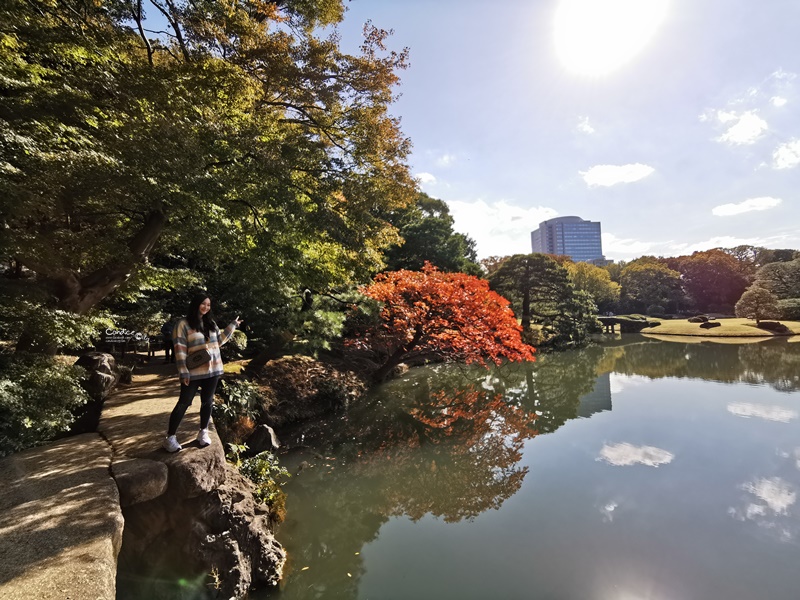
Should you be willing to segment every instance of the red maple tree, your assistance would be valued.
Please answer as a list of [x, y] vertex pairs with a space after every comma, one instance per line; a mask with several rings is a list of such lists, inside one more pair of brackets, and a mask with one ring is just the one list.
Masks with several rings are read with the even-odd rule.
[[382, 380], [397, 364], [415, 357], [428, 357], [442, 360], [485, 364], [487, 360], [499, 363], [504, 359], [515, 361], [533, 360], [533, 348], [523, 343], [520, 336], [521, 329], [506, 299], [490, 289], [487, 281], [466, 274], [441, 272], [428, 263], [420, 271], [399, 270], [378, 275], [371, 284], [361, 290], [364, 294], [382, 303], [379, 324], [368, 328], [349, 342], [357, 347], [370, 350], [380, 357], [381, 365], [374, 375], [376, 380]]

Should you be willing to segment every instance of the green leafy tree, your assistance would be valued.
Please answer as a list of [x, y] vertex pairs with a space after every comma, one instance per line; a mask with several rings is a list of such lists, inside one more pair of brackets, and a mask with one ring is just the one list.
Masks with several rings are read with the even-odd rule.
[[644, 312], [648, 306], [661, 306], [673, 313], [683, 300], [683, 293], [680, 274], [654, 259], [638, 259], [626, 265], [620, 276], [621, 290], [621, 302], [626, 309], [632, 312]]
[[445, 202], [431, 197], [424, 193], [418, 193], [414, 204], [391, 215], [388, 220], [398, 228], [402, 243], [393, 246], [386, 251], [386, 270], [420, 270], [427, 261], [441, 270], [451, 272], [462, 272], [473, 275], [481, 275], [481, 269], [476, 261], [475, 242], [467, 236], [453, 230], [454, 221]]
[[736, 316], [742, 318], [755, 319], [757, 324], [764, 319], [779, 318], [778, 299], [772, 292], [753, 284], [748, 290], [744, 292], [740, 299], [736, 304], [735, 309]]
[[729, 312], [751, 281], [743, 274], [741, 263], [728, 253], [718, 249], [699, 252], [695, 252], [690, 256], [683, 256], [667, 260], [669, 266], [680, 273], [684, 289], [697, 309], [701, 311], [718, 311]]
[[[324, 0], [251, 3], [246, 0], [197, 2], [152, 0], [151, 4], [72, 0], [60, 2], [10, 0], [3, 9], [0, 48], [0, 216], [4, 232], [0, 250], [12, 263], [12, 274], [35, 273], [34, 284], [47, 289], [57, 309], [85, 315], [154, 257], [175, 257], [194, 272], [226, 273], [230, 277], [249, 278], [272, 290], [265, 301], [283, 298], [307, 285], [320, 289], [361, 279], [382, 267], [382, 250], [397, 239], [394, 228], [381, 216], [409, 204], [416, 189], [405, 160], [411, 147], [388, 110], [408, 54], [386, 50], [387, 32], [367, 24], [359, 55], [341, 53], [336, 34], [320, 38], [314, 27], [335, 24], [343, 14], [342, 0]], [[160, 17], [155, 28], [146, 18], [148, 12]], [[148, 37], [147, 29], [164, 30], [158, 37]]]
[[524, 255], [514, 255], [502, 261], [489, 278], [491, 287], [509, 299], [521, 323], [523, 332], [531, 332], [531, 326], [533, 322], [541, 327], [542, 341], [560, 344], [581, 343], [585, 338], [584, 331], [592, 330], [597, 310], [591, 299], [584, 295], [576, 296], [574, 286], [570, 281], [568, 271], [549, 255], [536, 253]]
[[627, 264], [627, 261], [620, 261], [618, 262], [612, 262], [606, 265], [602, 268], [608, 272], [612, 282], [620, 283], [620, 279], [622, 271]]
[[800, 298], [800, 259], [796, 259], [788, 262], [776, 262], [767, 264], [761, 267], [757, 272], [754, 284], [771, 292], [779, 299]]
[[620, 298], [620, 285], [612, 279], [608, 270], [585, 262], [567, 262], [564, 266], [567, 270], [571, 280], [577, 291], [584, 291], [589, 295], [600, 311], [606, 311], [612, 308]]

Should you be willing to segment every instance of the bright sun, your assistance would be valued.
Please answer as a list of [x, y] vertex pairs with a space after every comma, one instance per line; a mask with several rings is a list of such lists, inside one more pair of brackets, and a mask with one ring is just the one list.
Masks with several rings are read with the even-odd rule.
[[666, 15], [668, 0], [560, 0], [555, 17], [555, 40], [558, 56], [568, 69], [579, 74], [593, 76], [603, 76], [620, 67], [635, 57], [653, 36]]

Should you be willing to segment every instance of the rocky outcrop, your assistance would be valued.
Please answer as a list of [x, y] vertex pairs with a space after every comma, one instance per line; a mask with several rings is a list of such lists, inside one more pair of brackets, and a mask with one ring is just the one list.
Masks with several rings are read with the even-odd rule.
[[83, 385], [84, 388], [93, 400], [98, 401], [104, 400], [116, 384], [119, 378], [116, 366], [116, 361], [112, 354], [97, 352], [90, 352], [79, 357], [75, 364], [86, 369], [88, 376]]
[[87, 377], [81, 384], [92, 400], [75, 410], [75, 418], [67, 435], [74, 435], [97, 431], [99, 420], [105, 400], [118, 383], [120, 379], [119, 371], [115, 358], [111, 354], [100, 352], [90, 352], [79, 357], [75, 364], [87, 370]]
[[260, 424], [253, 432], [246, 441], [248, 456], [254, 456], [262, 452], [267, 451], [273, 452], [281, 446], [276, 433], [272, 427], [266, 424]]
[[241, 598], [251, 589], [278, 585], [286, 558], [284, 550], [272, 535], [267, 510], [254, 500], [252, 484], [227, 463], [220, 439], [212, 428], [210, 446], [201, 448], [194, 439], [199, 423], [196, 406], [187, 413], [179, 429], [178, 438], [184, 449], [172, 455], [159, 448], [169, 416], [176, 399], [177, 381], [171, 368], [168, 375], [138, 375], [131, 386], [117, 389], [106, 401], [98, 430], [105, 436], [113, 449], [112, 473], [117, 483], [125, 524], [122, 547], [118, 559], [116, 600], [147, 598], [151, 599], [188, 597], [199, 598]]
[[[122, 573], [134, 573], [150, 583], [148, 588], [136, 590], [136, 598], [143, 593], [148, 597], [170, 596], [169, 587], [177, 574], [206, 580], [207, 598], [241, 598], [252, 588], [272, 587], [278, 584], [286, 557], [283, 549], [271, 534], [268, 511], [254, 500], [252, 484], [224, 461], [208, 460], [207, 455], [222, 454], [218, 441], [209, 448], [188, 448], [175, 455], [167, 455], [164, 460], [168, 471], [166, 491], [162, 494], [149, 500], [145, 491], [156, 489], [161, 480], [160, 469], [141, 460], [135, 465], [126, 464], [126, 474], [136, 471], [143, 475], [139, 481], [119, 490], [121, 498], [143, 498], [142, 502], [126, 505], [123, 511], [126, 525], [119, 567]], [[122, 591], [117, 598], [126, 597]]]

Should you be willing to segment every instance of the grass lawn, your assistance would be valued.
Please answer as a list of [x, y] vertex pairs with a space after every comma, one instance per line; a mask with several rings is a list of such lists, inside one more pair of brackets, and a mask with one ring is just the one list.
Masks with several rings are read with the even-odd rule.
[[[738, 318], [721, 318], [716, 320], [721, 326], [708, 329], [702, 329], [699, 323], [690, 323], [687, 319], [665, 320], [651, 319], [650, 320], [660, 321], [660, 326], [644, 329], [641, 334], [651, 336], [699, 336], [710, 338], [772, 337], [779, 334], [757, 328], [754, 320]], [[792, 335], [800, 335], [800, 322], [794, 321], [780, 321], [790, 330]]]

